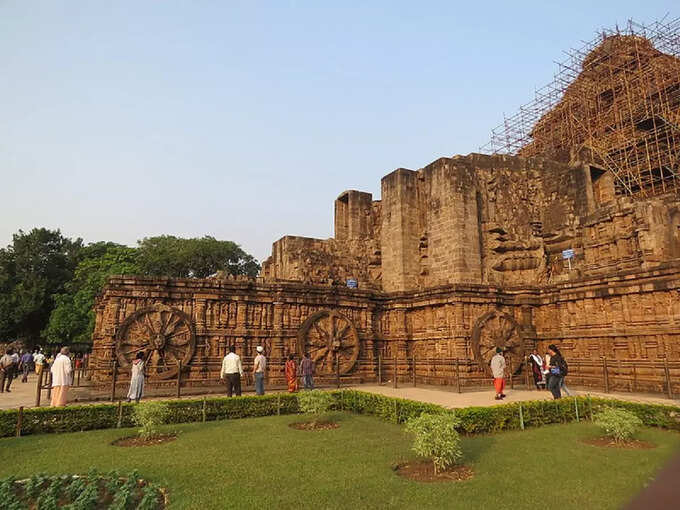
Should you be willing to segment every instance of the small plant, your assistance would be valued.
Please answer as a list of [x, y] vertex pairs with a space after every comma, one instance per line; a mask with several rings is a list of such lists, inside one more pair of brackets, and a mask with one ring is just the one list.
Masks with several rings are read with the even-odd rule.
[[604, 431], [605, 436], [612, 438], [616, 442], [623, 442], [630, 441], [643, 424], [639, 417], [629, 411], [608, 407], [597, 413], [594, 418], [594, 423]]
[[160, 435], [160, 426], [164, 424], [169, 414], [169, 408], [167, 403], [152, 401], [137, 405], [134, 407], [135, 422], [142, 427], [139, 430], [139, 436], [144, 439], [149, 439]]
[[312, 421], [313, 425], [319, 423], [332, 408], [334, 400], [331, 394], [317, 390], [313, 390], [300, 393], [298, 397], [299, 408], [303, 413], [313, 415], [314, 417]]
[[412, 450], [419, 456], [432, 459], [435, 473], [436, 474], [459, 462], [463, 455], [460, 436], [456, 429], [460, 422], [458, 418], [452, 413], [438, 415], [428, 414], [422, 414], [418, 417], [410, 419], [406, 424], [406, 431], [415, 435]]

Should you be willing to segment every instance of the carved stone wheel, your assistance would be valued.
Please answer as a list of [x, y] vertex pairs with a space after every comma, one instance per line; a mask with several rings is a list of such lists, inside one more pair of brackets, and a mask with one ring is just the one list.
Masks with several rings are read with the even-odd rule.
[[165, 305], [156, 305], [136, 311], [124, 320], [116, 334], [116, 349], [117, 358], [120, 368], [129, 367], [139, 351], [145, 354], [146, 373], [147, 377], [165, 379], [177, 376], [178, 361], [182, 361], [182, 365], [186, 366], [190, 361], [195, 351], [196, 340], [190, 317], [183, 312]]
[[493, 310], [479, 317], [474, 326], [472, 334], [472, 348], [475, 359], [484, 372], [491, 376], [490, 361], [498, 347], [502, 348], [510, 373], [515, 374], [517, 369], [521, 368], [525, 354], [523, 338], [521, 332], [520, 326], [512, 316], [497, 310]]
[[302, 325], [298, 333], [297, 346], [298, 353], [301, 357], [307, 351], [315, 364], [315, 373], [320, 374], [334, 374], [336, 370], [335, 361], [337, 355], [339, 364], [339, 370], [342, 375], [350, 372], [356, 363], [359, 354], [360, 342], [358, 333], [353, 323], [345, 316], [335, 311], [323, 310], [310, 315]]

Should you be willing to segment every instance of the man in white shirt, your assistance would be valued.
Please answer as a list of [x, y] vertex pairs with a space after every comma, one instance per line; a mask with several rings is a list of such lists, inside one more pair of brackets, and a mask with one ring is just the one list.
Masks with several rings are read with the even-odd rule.
[[263, 354], [263, 350], [264, 350], [262, 346], [257, 346], [257, 355], [254, 360], [253, 372], [254, 376], [256, 395], [264, 395], [264, 380], [267, 361]]
[[240, 357], [235, 352], [235, 347], [233, 346], [229, 346], [229, 352], [223, 359], [220, 377], [224, 381], [226, 378], [227, 390], [227, 394], [230, 398], [234, 392], [237, 396], [241, 396], [241, 382], [240, 378], [244, 374]]
[[14, 378], [15, 364], [13, 355], [15, 351], [10, 347], [0, 359], [0, 392], [10, 392], [10, 385]]
[[33, 358], [34, 358], [35, 370], [36, 374], [38, 374], [42, 368], [45, 360], [45, 356], [42, 352], [41, 349], [40, 351], [36, 351]]
[[51, 407], [61, 407], [66, 406], [68, 391], [72, 383], [72, 365], [70, 360], [68, 347], [63, 347], [60, 352], [56, 357], [51, 367], [52, 379], [52, 390]]
[[505, 378], [504, 380], [506, 363], [502, 353], [502, 349], [498, 346], [496, 349], [496, 353], [492, 358], [490, 363], [496, 395], [495, 399], [500, 400], [506, 396], [503, 392], [505, 385]]

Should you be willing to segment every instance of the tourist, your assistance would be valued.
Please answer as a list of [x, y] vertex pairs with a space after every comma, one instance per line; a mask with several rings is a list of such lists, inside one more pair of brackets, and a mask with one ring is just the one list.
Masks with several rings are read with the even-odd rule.
[[254, 373], [255, 390], [257, 395], [264, 395], [264, 380], [267, 362], [267, 361], [263, 353], [264, 350], [262, 346], [257, 346], [256, 348], [257, 354], [254, 360], [253, 375]]
[[22, 383], [26, 383], [28, 380], [28, 375], [31, 368], [31, 365], [33, 361], [33, 356], [30, 351], [26, 351], [20, 359], [19, 365], [19, 369], [23, 375], [22, 379]]
[[549, 389], [550, 371], [550, 364], [551, 356], [550, 354], [547, 350], [544, 356], [543, 368], [543, 372], [545, 383], [545, 387], [547, 391]]
[[18, 377], [19, 372], [20, 358], [21, 360], [20, 354], [15, 351], [12, 355], [12, 360], [14, 365], [13, 378], [14, 379]]
[[57, 355], [51, 367], [52, 379], [52, 390], [51, 407], [61, 407], [65, 406], [67, 402], [68, 390], [72, 383], [72, 365], [69, 356], [69, 347], [63, 347]]
[[5, 353], [0, 359], [0, 392], [10, 392], [11, 383], [14, 378], [15, 364], [13, 356], [14, 352], [13, 348], [8, 348]]
[[227, 394], [230, 398], [235, 392], [236, 396], [241, 396], [241, 376], [243, 376], [243, 370], [240, 357], [235, 352], [235, 348], [233, 345], [229, 347], [229, 353], [224, 357], [220, 374], [220, 379], [225, 380], [226, 378]]
[[34, 356], [33, 355], [34, 360], [35, 370], [36, 374], [39, 374], [40, 370], [44, 368], [43, 366], [45, 361], [45, 356], [42, 352], [42, 350], [36, 350]]
[[548, 387], [552, 394], [554, 399], [558, 399], [561, 398], [561, 390], [563, 375], [566, 374], [566, 363], [559, 350], [553, 343], [548, 348], [550, 354]]
[[134, 400], [138, 403], [142, 397], [144, 386], [144, 369], [145, 365], [144, 360], [144, 353], [140, 351], [137, 354], [131, 365], [131, 377], [129, 390], [127, 396], [127, 402]]
[[503, 392], [505, 385], [505, 379], [504, 379], [506, 364], [505, 360], [502, 354], [502, 349], [499, 347], [496, 348], [496, 353], [492, 358], [490, 363], [496, 395], [495, 400], [501, 400], [506, 396]]
[[304, 389], [309, 390], [313, 390], [314, 388], [313, 376], [314, 368], [314, 364], [309, 355], [306, 351], [304, 354], [300, 364], [300, 369], [303, 379]]
[[298, 391], [297, 370], [297, 365], [295, 361], [293, 353], [288, 354], [288, 359], [285, 364], [285, 374], [287, 382], [288, 390], [290, 393]]
[[535, 385], [537, 390], [540, 389], [540, 386], [545, 384], [543, 374], [543, 360], [538, 353], [537, 349], [533, 349], [533, 350], [529, 357], [529, 360]]

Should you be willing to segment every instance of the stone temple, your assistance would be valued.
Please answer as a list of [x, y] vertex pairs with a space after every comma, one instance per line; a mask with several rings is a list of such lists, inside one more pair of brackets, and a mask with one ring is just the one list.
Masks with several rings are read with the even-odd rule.
[[180, 361], [185, 382], [193, 384], [214, 380], [227, 347], [233, 343], [248, 360], [260, 344], [272, 360], [271, 378], [282, 377], [277, 362], [290, 352], [311, 351], [320, 373], [360, 382], [395, 377], [437, 384], [477, 385], [488, 382], [488, 360], [497, 345], [506, 349], [513, 374], [524, 378], [526, 353], [557, 343], [570, 363], [572, 384], [638, 391], [680, 391], [680, 161], [680, 21], [646, 27], [632, 23], [624, 30], [604, 32], [562, 65], [554, 83], [538, 92], [536, 100], [495, 130], [486, 153], [440, 158], [418, 170], [400, 168], [382, 177], [380, 201], [356, 189], [342, 192], [335, 201], [334, 237], [327, 239], [287, 236], [275, 242], [259, 278], [164, 279], [121, 276], [112, 277], [97, 303], [92, 362], [105, 373], [114, 360], [123, 369], [139, 349], [149, 353], [152, 375], [163, 381], [176, 377]]

